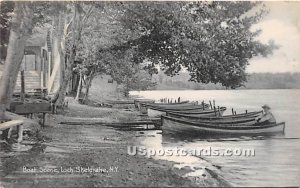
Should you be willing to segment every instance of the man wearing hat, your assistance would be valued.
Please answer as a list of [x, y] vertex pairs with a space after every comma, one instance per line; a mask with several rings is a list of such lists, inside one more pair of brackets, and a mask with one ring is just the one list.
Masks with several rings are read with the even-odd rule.
[[259, 124], [263, 124], [276, 123], [276, 120], [272, 113], [270, 111], [271, 108], [267, 105], [263, 105], [262, 107], [264, 112], [263, 113], [262, 115], [256, 118], [257, 123]]

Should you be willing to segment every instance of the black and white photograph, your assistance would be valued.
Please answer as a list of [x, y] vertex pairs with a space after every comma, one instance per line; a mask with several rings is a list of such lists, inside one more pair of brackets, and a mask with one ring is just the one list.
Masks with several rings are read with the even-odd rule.
[[146, 187], [300, 187], [300, 1], [104, 1], [50, 0], [22, 1], [0, 0], [0, 188], [25, 188]]

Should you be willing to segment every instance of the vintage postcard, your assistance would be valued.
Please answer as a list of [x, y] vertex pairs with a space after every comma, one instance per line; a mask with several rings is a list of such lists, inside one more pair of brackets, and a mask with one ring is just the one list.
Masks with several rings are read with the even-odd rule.
[[0, 188], [17, 187], [23, 188], [40, 187], [234, 187], [296, 187], [300, 186], [300, 35], [300, 2], [296, 1], [7, 1], [0, 2], [0, 160]]

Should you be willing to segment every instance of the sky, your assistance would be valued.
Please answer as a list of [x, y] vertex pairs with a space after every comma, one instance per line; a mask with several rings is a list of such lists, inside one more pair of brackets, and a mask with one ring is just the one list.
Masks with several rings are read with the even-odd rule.
[[270, 10], [269, 14], [264, 17], [258, 24], [254, 25], [252, 29], [262, 28], [262, 33], [258, 38], [261, 42], [266, 43], [270, 40], [274, 40], [275, 44], [279, 45], [281, 47], [277, 50], [274, 50], [273, 54], [266, 58], [260, 57], [256, 57], [250, 60], [250, 64], [247, 68], [247, 72], [251, 73], [256, 72], [270, 72], [274, 73], [289, 72], [300, 72], [300, 1], [288, 2], [284, 1], [280, 2], [265, 2], [266, 6]]

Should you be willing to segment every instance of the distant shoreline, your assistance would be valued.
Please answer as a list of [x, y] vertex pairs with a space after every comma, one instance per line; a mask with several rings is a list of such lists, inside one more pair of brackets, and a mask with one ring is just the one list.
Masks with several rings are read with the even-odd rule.
[[[247, 76], [247, 81], [240, 87], [235, 90], [259, 89], [300, 89], [300, 73], [252, 73]], [[219, 83], [218, 84], [210, 83], [207, 84], [188, 81], [190, 77], [188, 73], [181, 73], [173, 77], [166, 76], [164, 73], [161, 72], [156, 75], [153, 75], [153, 81], [157, 82], [156, 90], [188, 90], [186, 89], [195, 90], [226, 90], [226, 88]], [[229, 87], [228, 90], [232, 90]]]
[[[133, 92], [139, 92], [154, 91], [163, 91], [161, 92], [166, 91], [202, 91], [200, 90], [206, 91], [213, 90], [226, 91], [226, 89], [151, 89], [153, 90], [148, 90], [132, 91]], [[264, 89], [227, 89], [228, 91], [243, 90], [300, 90], [300, 88], [284, 89], [271, 89], [268, 88]], [[131, 96], [132, 98], [132, 95]]]
[[248, 88], [240, 89], [242, 88], [232, 89], [193, 89], [177, 88], [179, 89], [175, 88], [173, 89], [160, 89], [144, 90], [147, 91], [156, 91], [160, 90], [162, 91], [166, 90], [164, 91], [175, 90], [189, 90], [193, 91], [208, 90], [225, 90], [223, 91], [230, 90], [234, 90], [232, 91], [237, 90], [300, 90], [300, 88]]

